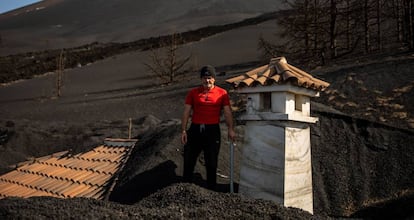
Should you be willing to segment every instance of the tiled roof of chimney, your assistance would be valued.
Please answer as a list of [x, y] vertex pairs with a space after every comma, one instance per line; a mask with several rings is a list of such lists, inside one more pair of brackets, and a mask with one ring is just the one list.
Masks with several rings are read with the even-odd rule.
[[233, 84], [234, 87], [253, 87], [259, 85], [265, 86], [266, 85], [271, 85], [275, 83], [282, 84], [288, 82], [290, 82], [297, 86], [311, 89], [319, 91], [325, 90], [329, 85], [329, 83], [315, 78], [308, 73], [293, 66], [287, 63], [286, 57], [279, 57], [277, 58], [273, 58], [269, 64], [254, 69], [246, 73], [236, 77], [231, 78], [226, 80], [227, 83]]
[[10, 172], [0, 176], [0, 199], [6, 197], [13, 196], [25, 198], [35, 196], [49, 196], [63, 198], [82, 197], [86, 197], [98, 199], [104, 199], [113, 187], [115, 183], [116, 176], [123, 167], [129, 156], [137, 140], [133, 139], [106, 139], [104, 144], [95, 148], [89, 152], [70, 155], [64, 153], [52, 155], [48, 157], [39, 158], [32, 162], [17, 168]]

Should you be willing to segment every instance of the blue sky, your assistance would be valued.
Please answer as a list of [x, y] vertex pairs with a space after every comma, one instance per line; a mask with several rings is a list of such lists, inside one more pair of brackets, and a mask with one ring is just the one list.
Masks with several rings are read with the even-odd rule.
[[31, 4], [35, 2], [39, 2], [41, 0], [0, 0], [0, 14], [26, 5]]

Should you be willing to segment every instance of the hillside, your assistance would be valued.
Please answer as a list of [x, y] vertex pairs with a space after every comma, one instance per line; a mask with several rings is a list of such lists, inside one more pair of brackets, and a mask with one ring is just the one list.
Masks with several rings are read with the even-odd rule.
[[[14, 54], [0, 57], [0, 62], [2, 67], [2, 71], [0, 75], [0, 83], [6, 83], [21, 79], [28, 79], [38, 75], [50, 72], [55, 71], [57, 67], [57, 59], [61, 53], [64, 57], [64, 64], [65, 68], [73, 68], [86, 65], [109, 57], [134, 51], [146, 51], [159, 48], [161, 43], [171, 39], [171, 33], [161, 36], [145, 38], [134, 41], [122, 43], [117, 43], [113, 42], [107, 43], [94, 42], [79, 46], [70, 48], [62, 48]], [[270, 20], [274, 22], [275, 18], [282, 16], [288, 11], [282, 11], [280, 12], [275, 12], [262, 14], [257, 16], [233, 23], [222, 25], [217, 25], [204, 27], [179, 33], [180, 40], [179, 44], [187, 44], [193, 42], [199, 41], [205, 38], [231, 30], [260, 24]]]
[[246, 0], [226, 0], [216, 1], [194, 0], [174, 0], [170, 1], [154, 0], [149, 2], [144, 0], [110, 0], [104, 1], [94, 0], [85, 2], [81, 0], [45, 0], [38, 3], [0, 15], [0, 26], [1, 40], [0, 55], [6, 55], [43, 50], [76, 47], [94, 42], [104, 43], [121, 43], [134, 41], [147, 38], [194, 30], [202, 27], [232, 23], [268, 12], [273, 12], [284, 8], [281, 1], [265, 0], [250, 1]]

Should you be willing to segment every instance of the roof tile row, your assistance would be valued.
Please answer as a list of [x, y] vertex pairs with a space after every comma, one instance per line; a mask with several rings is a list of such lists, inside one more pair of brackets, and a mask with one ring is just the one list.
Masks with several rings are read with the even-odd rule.
[[107, 146], [106, 144], [99, 146], [88, 152], [74, 155], [67, 154], [62, 156], [52, 156], [48, 158], [43, 157], [31, 163], [26, 163], [22, 166], [10, 172], [0, 176], [0, 198], [11, 196], [23, 197], [40, 196], [50, 196], [63, 198], [78, 197], [89, 197], [98, 199], [102, 199], [108, 191], [115, 178], [113, 178], [122, 168], [135, 144], [131, 144], [131, 140], [127, 140], [123, 146], [123, 139], [110, 140], [117, 143], [116, 146]]
[[253, 87], [259, 85], [263, 86], [270, 85], [275, 84], [273, 83], [282, 84], [288, 82], [290, 82], [297, 86], [311, 89], [319, 91], [325, 90], [330, 84], [326, 82], [313, 77], [312, 75], [289, 64], [284, 57], [279, 57], [277, 58], [273, 58], [268, 65], [262, 66], [249, 71], [244, 74], [226, 80], [227, 83], [233, 84], [234, 87]]

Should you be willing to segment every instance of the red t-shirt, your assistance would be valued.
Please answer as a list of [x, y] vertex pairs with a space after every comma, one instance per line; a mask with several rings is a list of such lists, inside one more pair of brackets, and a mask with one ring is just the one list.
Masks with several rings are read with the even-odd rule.
[[196, 124], [217, 124], [220, 122], [220, 118], [221, 110], [223, 106], [230, 105], [229, 97], [227, 91], [215, 85], [214, 88], [207, 92], [208, 93], [204, 92], [204, 88], [202, 86], [190, 90], [185, 99], [185, 104], [191, 105], [193, 110], [192, 118], [192, 122]]

